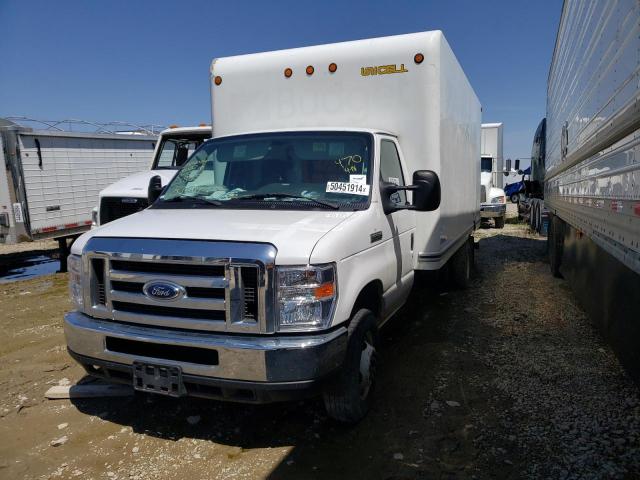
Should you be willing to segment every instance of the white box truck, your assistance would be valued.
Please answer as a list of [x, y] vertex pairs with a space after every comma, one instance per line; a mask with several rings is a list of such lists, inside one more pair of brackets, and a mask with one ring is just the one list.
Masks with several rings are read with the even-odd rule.
[[[0, 119], [0, 156], [2, 160], [0, 167], [0, 242], [11, 244], [19, 242], [52, 238], [61, 239], [77, 236], [91, 227], [91, 212], [99, 191], [106, 186], [149, 165], [157, 140], [157, 134], [147, 130], [129, 130], [125, 134], [107, 130], [107, 125], [90, 124], [100, 132], [84, 132], [63, 130], [70, 127], [67, 122], [47, 122], [45, 129], [38, 130], [6, 119]], [[130, 124], [111, 124], [110, 128], [118, 127], [132, 129]], [[33, 120], [24, 118], [23, 123], [27, 124]]]
[[533, 229], [544, 231], [548, 220], [548, 240], [549, 258], [553, 274], [566, 279], [594, 323], [614, 348], [633, 376], [640, 380], [640, 239], [640, 32], [640, 3], [636, 0], [623, 0], [604, 2], [587, 2], [567, 0], [564, 4], [548, 79], [546, 117], [537, 128], [532, 149], [531, 180], [527, 182], [527, 209]]
[[506, 195], [503, 189], [504, 181], [503, 138], [503, 123], [486, 123], [481, 125], [481, 197], [480, 212], [481, 218], [486, 219], [494, 218], [495, 228], [503, 228], [505, 223], [506, 213]]
[[473, 248], [471, 234], [479, 224], [481, 105], [441, 31], [405, 35], [216, 59], [211, 65], [213, 137], [195, 152], [166, 188], [154, 190], [155, 203], [148, 209], [90, 231], [75, 242], [70, 257], [70, 291], [75, 310], [65, 315], [64, 326], [69, 353], [92, 375], [133, 385], [138, 390], [176, 396], [191, 395], [245, 402], [269, 402], [322, 392], [329, 415], [344, 422], [358, 421], [368, 411], [376, 378], [376, 342], [378, 329], [407, 301], [417, 270], [436, 270], [449, 263], [459, 284], [469, 279]]
[[92, 220], [94, 227], [123, 217], [142, 210], [148, 207], [148, 188], [150, 179], [155, 176], [160, 176], [160, 185], [164, 186], [170, 181], [192, 153], [207, 139], [211, 137], [211, 126], [200, 125], [191, 127], [171, 127], [161, 132], [155, 150], [149, 169], [123, 178], [100, 191], [98, 199], [98, 206], [93, 209]]

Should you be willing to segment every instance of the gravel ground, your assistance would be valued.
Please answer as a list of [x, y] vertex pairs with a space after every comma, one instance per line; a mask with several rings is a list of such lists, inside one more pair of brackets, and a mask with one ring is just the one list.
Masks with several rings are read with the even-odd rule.
[[25, 242], [14, 244], [8, 244], [0, 243], [0, 256], [19, 253], [33, 251], [43, 251], [54, 250], [58, 248], [58, 243], [54, 240], [39, 240], [41, 241]]
[[319, 400], [262, 406], [228, 404], [196, 399], [175, 400], [158, 397], [137, 396], [113, 399], [45, 401], [43, 394], [51, 384], [80, 381], [84, 375], [64, 351], [61, 316], [69, 306], [66, 296], [66, 274], [57, 274], [0, 286], [0, 309], [3, 313], [4, 334], [0, 352], [0, 478], [57, 479], [275, 478], [460, 479], [509, 478], [627, 479], [640, 478], [640, 405], [638, 388], [629, 379], [610, 350], [592, 328], [564, 281], [552, 277], [545, 261], [545, 240], [529, 233], [523, 225], [507, 224], [503, 230], [481, 229], [476, 235], [480, 248], [476, 252], [478, 274], [466, 292], [418, 288], [406, 308], [381, 332], [379, 384], [371, 414], [355, 427], [344, 427], [327, 418]]

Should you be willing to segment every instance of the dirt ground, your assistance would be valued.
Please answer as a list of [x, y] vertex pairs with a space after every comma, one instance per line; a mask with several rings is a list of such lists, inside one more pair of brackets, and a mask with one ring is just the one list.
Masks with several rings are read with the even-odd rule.
[[68, 309], [66, 275], [57, 274], [0, 286], [0, 310], [3, 335], [0, 345], [0, 479], [76, 478], [80, 479], [263, 478], [283, 479], [348, 478], [387, 479], [581, 478], [640, 478], [640, 405], [638, 388], [628, 379], [612, 352], [592, 328], [564, 281], [552, 277], [545, 261], [545, 240], [529, 233], [524, 225], [507, 224], [503, 230], [483, 229], [477, 232], [476, 262], [478, 273], [467, 291], [418, 289], [407, 307], [382, 332], [378, 388], [372, 412], [360, 424], [347, 428], [328, 419], [319, 400], [263, 406], [249, 406], [194, 399], [175, 400], [144, 396], [91, 400], [44, 400], [44, 393], [52, 384], [80, 381], [84, 373], [65, 353], [61, 314]]

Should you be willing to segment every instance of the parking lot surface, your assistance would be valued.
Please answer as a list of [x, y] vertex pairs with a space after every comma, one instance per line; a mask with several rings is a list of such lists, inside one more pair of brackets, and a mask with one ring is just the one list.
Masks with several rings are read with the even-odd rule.
[[61, 314], [69, 308], [65, 274], [49, 275], [30, 280], [0, 285], [3, 335], [0, 348], [0, 478], [160, 479], [181, 478], [292, 478], [442, 479], [501, 478], [638, 478], [640, 474], [640, 406], [638, 389], [623, 371], [611, 350], [594, 330], [564, 281], [551, 277], [545, 256], [545, 239], [531, 234], [524, 225], [509, 224], [502, 230], [483, 228], [476, 233], [476, 276], [469, 290], [449, 290], [441, 284], [438, 288], [417, 288], [408, 306], [381, 332], [379, 377], [374, 405], [367, 418], [355, 426], [344, 426], [327, 419], [320, 400], [262, 406], [228, 404], [198, 399], [173, 399], [140, 395], [110, 399], [46, 400], [43, 395], [51, 385], [81, 382], [84, 373], [65, 353]]

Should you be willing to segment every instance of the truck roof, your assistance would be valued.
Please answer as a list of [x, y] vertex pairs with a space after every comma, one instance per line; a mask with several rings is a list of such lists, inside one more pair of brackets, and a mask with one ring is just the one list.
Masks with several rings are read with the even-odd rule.
[[198, 133], [200, 132], [205, 133], [213, 131], [211, 126], [190, 126], [188, 127], [178, 127], [168, 128], [162, 131], [161, 134], [163, 136], [170, 134], [193, 133]]
[[395, 133], [379, 129], [356, 128], [339, 126], [331, 127], [321, 126], [323, 127], [310, 127], [288, 128], [279, 129], [259, 130], [236, 133], [226, 135], [222, 135], [215, 138], [222, 138], [231, 137], [239, 135], [249, 135], [266, 133], [293, 132], [327, 131], [338, 132], [361, 132], [375, 134], [379, 134], [397, 137]]

